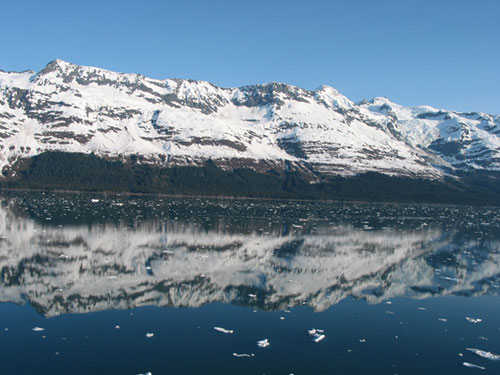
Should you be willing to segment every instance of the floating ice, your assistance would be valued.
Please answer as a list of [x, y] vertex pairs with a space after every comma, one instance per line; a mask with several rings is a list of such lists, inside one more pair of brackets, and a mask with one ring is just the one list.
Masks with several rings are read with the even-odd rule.
[[418, 307], [418, 310], [426, 311], [427, 309], [423, 307]]
[[152, 375], [152, 373], [150, 372], [148, 372], [144, 374], [136, 374], [139, 375]]
[[446, 280], [458, 282], [459, 280], [456, 278], [444, 276], [440, 276], [441, 278]]
[[472, 323], [477, 323], [482, 322], [482, 319], [479, 318], [475, 319], [477, 318], [466, 317], [466, 320]]
[[242, 357], [253, 357], [256, 355], [252, 353], [251, 354], [241, 353], [241, 354], [234, 352], [233, 355], [235, 357], [241, 358]]
[[323, 340], [326, 336], [325, 334], [324, 336], [324, 330], [320, 329], [313, 329], [315, 328], [308, 330], [308, 334], [311, 336], [311, 340], [316, 343], [317, 343]]
[[269, 346], [270, 344], [268, 339], [265, 339], [257, 341], [257, 346], [261, 348], [265, 348]]
[[466, 348], [466, 350], [470, 351], [481, 357], [492, 360], [496, 361], [500, 360], [500, 355], [494, 353], [473, 348]]
[[150, 338], [154, 336], [154, 333], [147, 332], [145, 336], [148, 338]]
[[281, 320], [285, 320], [285, 317], [281, 316], [278, 318]]
[[118, 325], [117, 325], [113, 328], [118, 329], [122, 328]]
[[361, 343], [365, 343], [366, 341], [366, 339], [362, 338], [364, 339], [360, 339], [359, 342]]
[[447, 319], [445, 318], [438, 318], [438, 320], [443, 322], [447, 322]]
[[220, 327], [214, 327], [214, 330], [227, 334], [231, 334], [234, 333], [234, 330], [227, 329]]
[[38, 332], [39, 331], [44, 331], [44, 328], [40, 327], [35, 327], [31, 330]]
[[467, 367], [481, 369], [481, 370], [485, 370], [485, 367], [484, 367], [470, 363], [466, 362], [463, 362], [463, 365]]
[[99, 201], [99, 199], [91, 199], [91, 202], [94, 203], [98, 203]]
[[251, 298], [255, 298], [258, 297], [254, 294], [249, 294], [247, 295]]

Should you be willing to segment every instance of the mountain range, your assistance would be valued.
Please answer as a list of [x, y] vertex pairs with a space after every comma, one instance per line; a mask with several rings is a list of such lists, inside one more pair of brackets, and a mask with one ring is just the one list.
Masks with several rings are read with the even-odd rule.
[[385, 176], [437, 182], [456, 181], [465, 174], [477, 173], [497, 175], [500, 170], [500, 116], [477, 112], [461, 112], [439, 109], [428, 106], [404, 107], [381, 97], [354, 103], [332, 87], [324, 86], [312, 91], [282, 83], [270, 83], [231, 88], [218, 87], [208, 82], [179, 79], [155, 80], [136, 74], [127, 74], [55, 60], [38, 72], [0, 72], [0, 168], [4, 181], [20, 180], [32, 166], [32, 160], [40, 155], [54, 153], [93, 155], [103, 160], [159, 168], [214, 166], [225, 172], [247, 169], [259, 174], [273, 173], [277, 175], [293, 173], [309, 184], [322, 184], [332, 178], [353, 178], [370, 172]]

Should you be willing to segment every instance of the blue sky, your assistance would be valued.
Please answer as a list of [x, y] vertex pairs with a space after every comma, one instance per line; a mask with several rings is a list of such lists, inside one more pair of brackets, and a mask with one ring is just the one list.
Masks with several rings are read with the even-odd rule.
[[93, 1], [22, 1], [6, 0], [0, 2], [0, 47], [0, 69], [17, 71], [29, 69], [39, 70], [50, 61], [57, 58], [79, 64], [95, 66], [117, 71], [139, 73], [156, 78], [183, 78], [202, 79], [227, 87], [274, 81], [285, 82], [312, 90], [322, 84], [331, 85], [353, 100], [383, 96], [403, 105], [427, 104], [437, 107], [466, 111], [471, 110], [500, 114], [500, 0], [370, 1], [245, 1], [241, 0], [167, 1]]

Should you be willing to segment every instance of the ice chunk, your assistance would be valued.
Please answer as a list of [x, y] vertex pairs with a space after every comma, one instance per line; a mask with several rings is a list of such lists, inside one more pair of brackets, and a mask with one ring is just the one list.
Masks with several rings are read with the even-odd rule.
[[113, 328], [118, 329], [122, 328], [118, 325], [117, 325]]
[[241, 354], [234, 352], [233, 355], [235, 357], [241, 358], [242, 357], [253, 357], [256, 355], [252, 353], [251, 354], [241, 353]]
[[94, 203], [98, 203], [99, 201], [99, 199], [91, 199], [91, 202]]
[[492, 360], [496, 361], [500, 360], [500, 355], [494, 353], [473, 348], [466, 348], [466, 350], [470, 351], [481, 357]]
[[227, 334], [231, 334], [234, 333], [234, 330], [227, 329], [220, 327], [214, 327], [214, 330]]
[[40, 327], [34, 327], [32, 330], [36, 332], [43, 331], [44, 331], [44, 328]]
[[458, 282], [459, 280], [456, 278], [444, 276], [440, 276], [441, 278], [446, 280]]
[[152, 375], [152, 373], [150, 372], [148, 372], [144, 374], [136, 374], [139, 375]]
[[154, 333], [151, 333], [149, 332], [144, 335], [148, 338], [150, 338], [154, 336]]
[[482, 319], [478, 318], [476, 318], [466, 317], [466, 320], [472, 323], [477, 323], [482, 322]]
[[443, 322], [447, 322], [447, 319], [445, 318], [438, 318], [438, 320]]
[[312, 336], [312, 341], [316, 343], [317, 343], [323, 340], [326, 336], [327, 335], [321, 334], [316, 334]]
[[269, 346], [270, 344], [268, 339], [264, 339], [257, 341], [257, 346], [261, 348], [265, 348]]
[[308, 333], [311, 338], [312, 341], [316, 343], [317, 343], [323, 340], [326, 336], [325, 334], [324, 336], [324, 330], [320, 329], [316, 329], [315, 328], [308, 330]]
[[477, 365], [467, 362], [463, 362], [463, 365], [467, 367], [481, 369], [481, 370], [485, 370], [485, 367], [484, 367]]
[[418, 310], [426, 311], [427, 309], [423, 307], [418, 307]]

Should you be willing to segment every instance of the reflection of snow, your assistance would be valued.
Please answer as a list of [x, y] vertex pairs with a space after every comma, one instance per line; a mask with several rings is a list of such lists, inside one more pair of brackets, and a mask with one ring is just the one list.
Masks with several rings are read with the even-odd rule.
[[[426, 291], [442, 279], [438, 273], [451, 270], [450, 265], [437, 267], [429, 262], [429, 255], [453, 243], [453, 236], [429, 225], [419, 229], [403, 231], [390, 228], [367, 231], [347, 225], [331, 226], [319, 223], [313, 234], [295, 232], [284, 234], [273, 232], [227, 233], [219, 228], [204, 230], [188, 223], [168, 222], [160, 226], [153, 222], [145, 222], [132, 229], [122, 225], [45, 227], [29, 219], [17, 217], [6, 207], [0, 207], [0, 234], [5, 236], [0, 243], [0, 265], [5, 275], [0, 294], [0, 301], [22, 302], [24, 295], [49, 316], [67, 312], [84, 312], [108, 309], [122, 309], [147, 305], [170, 306], [196, 306], [215, 301], [234, 302], [281, 309], [305, 302], [316, 310], [323, 310], [351, 295], [376, 302], [403, 295], [427, 296], [436, 294], [436, 290]], [[487, 259], [470, 269], [470, 253], [457, 255], [455, 269], [456, 281], [440, 286], [439, 294], [444, 295], [466, 290], [470, 291], [478, 281], [496, 276], [500, 267], [500, 255], [493, 251], [487, 253]]]

